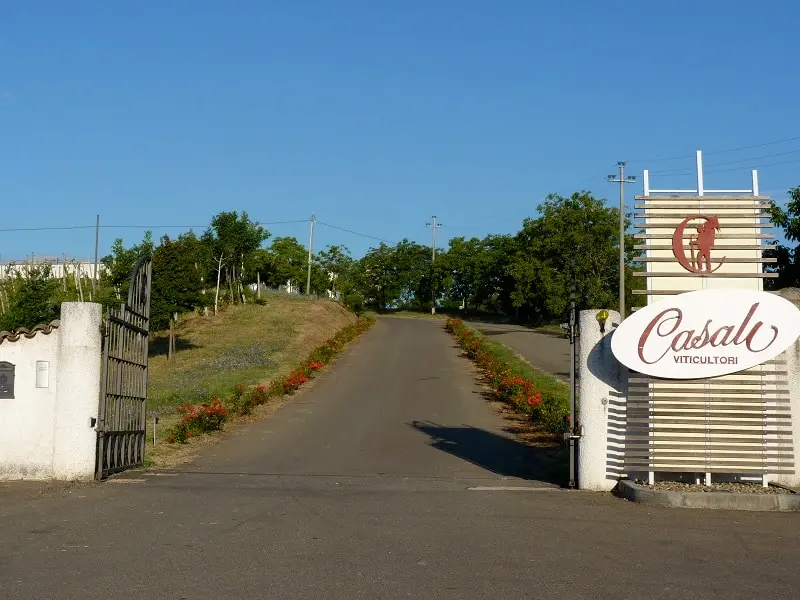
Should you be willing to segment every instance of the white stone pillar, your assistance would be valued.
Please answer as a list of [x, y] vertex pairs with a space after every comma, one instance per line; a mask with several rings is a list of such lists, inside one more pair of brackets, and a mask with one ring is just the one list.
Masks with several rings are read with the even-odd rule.
[[597, 319], [600, 310], [580, 311], [579, 323], [578, 386], [578, 417], [582, 432], [578, 453], [578, 488], [587, 490], [608, 491], [613, 489], [622, 473], [625, 427], [625, 397], [627, 393], [627, 368], [620, 364], [613, 355], [611, 348], [611, 335], [620, 322], [620, 316], [618, 312], [608, 310], [608, 316], [603, 329]]
[[791, 420], [795, 474], [781, 474], [769, 475], [769, 481], [792, 487], [800, 487], [800, 341], [796, 341], [784, 354], [787, 362], [788, 381], [789, 387]]
[[95, 469], [97, 433], [92, 426], [92, 419], [98, 416], [101, 370], [102, 344], [101, 326], [102, 320], [102, 308], [100, 304], [94, 303], [66, 302], [61, 306], [59, 359], [57, 367], [57, 382], [53, 468], [54, 478], [68, 480], [93, 478]]

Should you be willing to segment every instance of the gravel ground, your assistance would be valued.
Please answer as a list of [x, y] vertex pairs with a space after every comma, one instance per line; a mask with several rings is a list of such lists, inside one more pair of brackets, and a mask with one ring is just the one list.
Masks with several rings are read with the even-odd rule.
[[653, 485], [648, 485], [640, 480], [635, 483], [654, 490], [690, 492], [717, 492], [740, 493], [781, 494], [790, 494], [795, 493], [788, 489], [772, 485], [766, 488], [759, 484], [749, 483], [713, 483], [709, 486], [692, 484], [677, 482], [658, 482]]

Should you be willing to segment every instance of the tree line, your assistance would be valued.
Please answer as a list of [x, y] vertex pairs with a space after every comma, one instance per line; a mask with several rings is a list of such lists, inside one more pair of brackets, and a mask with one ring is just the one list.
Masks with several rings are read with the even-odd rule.
[[[214, 216], [207, 230], [199, 234], [191, 231], [172, 237], [165, 235], [156, 242], [149, 231], [139, 243], [128, 246], [119, 238], [113, 243], [110, 254], [102, 259], [105, 268], [91, 299], [109, 305], [124, 300], [134, 264], [143, 257], [152, 257], [153, 271], [151, 315], [153, 329], [167, 328], [171, 315], [255, 300], [252, 289], [257, 283], [274, 289], [291, 282], [298, 292], [334, 296], [358, 312], [367, 309], [378, 311], [400, 310], [429, 311], [434, 304], [439, 311], [503, 316], [536, 325], [564, 321], [573, 300], [578, 308], [618, 306], [619, 211], [584, 190], [567, 197], [551, 194], [538, 207], [536, 216], [525, 219], [520, 230], [513, 234], [491, 234], [481, 238], [454, 237], [433, 256], [431, 247], [406, 239], [392, 245], [383, 243], [368, 250], [361, 258], [354, 258], [344, 245], [331, 245], [312, 255], [310, 289], [306, 289], [309, 250], [294, 237], [274, 237], [245, 213], [222, 212]], [[51, 279], [44, 264], [0, 283], [0, 328], [30, 327], [57, 317], [61, 301], [78, 299], [80, 279], [70, 282]], [[776, 243], [764, 252], [779, 259], [767, 268], [780, 274], [777, 280], [766, 280], [771, 287], [800, 286], [800, 248]], [[800, 187], [791, 190], [788, 208], [772, 207], [774, 224], [784, 229], [789, 244], [800, 243]], [[637, 270], [635, 240], [629, 233], [625, 239], [627, 306], [642, 306], [646, 298], [633, 292], [644, 287], [644, 278], [632, 276]]]

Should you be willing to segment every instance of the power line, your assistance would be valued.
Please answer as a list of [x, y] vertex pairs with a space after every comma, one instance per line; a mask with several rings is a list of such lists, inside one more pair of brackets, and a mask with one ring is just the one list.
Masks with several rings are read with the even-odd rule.
[[[755, 167], [762, 167], [782, 165], [789, 164], [794, 164], [800, 162], [800, 158], [796, 158], [798, 159], [768, 163], [757, 165], [752, 165]], [[720, 169], [712, 170], [711, 169], [707, 172], [716, 173], [734, 171], [740, 170], [741, 167], [735, 167], [733, 168]]]
[[[168, 229], [172, 228], [189, 229], [197, 229], [209, 227], [210, 223], [203, 225], [100, 225], [99, 229]], [[97, 225], [76, 225], [72, 226], [31, 227], [27, 228], [1, 228], [0, 232], [32, 232], [45, 231], [68, 230], [96, 229]], [[308, 219], [296, 220], [264, 222], [253, 222], [257, 225], [271, 225], [288, 224], [307, 223]]]
[[763, 147], [773, 145], [795, 141], [800, 140], [800, 136], [795, 136], [793, 137], [757, 144], [736, 148], [706, 153], [707, 156], [732, 152]]
[[[704, 167], [704, 171], [709, 173], [720, 172], [727, 172], [741, 169], [741, 167], [737, 167], [725, 169], [717, 169], [717, 167], [734, 164], [746, 163], [750, 161], [757, 161], [780, 156], [784, 156], [800, 152], [800, 148], [795, 150], [749, 158], [747, 159], [741, 159], [712, 164]], [[694, 169], [687, 167], [683, 168], [652, 172], [651, 174], [665, 176], [690, 175], [695, 173]], [[800, 158], [791, 160], [760, 164], [752, 164], [751, 167], [757, 167], [772, 166], [800, 162]]]
[[[607, 175], [608, 169], [604, 169], [595, 176], [588, 177], [580, 181], [576, 186], [579, 189], [588, 181], [596, 180], [605, 179]], [[618, 164], [613, 164], [608, 168], [616, 168]]]
[[[745, 150], [758, 148], [790, 142], [800, 140], [800, 136], [795, 136], [787, 138], [760, 143], [750, 145], [704, 153], [705, 156], [710, 156]], [[634, 163], [639, 163], [646, 162], [651, 163], [660, 162], [664, 162], [694, 158], [694, 155], [681, 155], [681, 156], [641, 159], [632, 160], [627, 162]]]
[[334, 225], [317, 220], [316, 223], [330, 228], [342, 231], [363, 237], [390, 244], [394, 243], [382, 238], [363, 233]]

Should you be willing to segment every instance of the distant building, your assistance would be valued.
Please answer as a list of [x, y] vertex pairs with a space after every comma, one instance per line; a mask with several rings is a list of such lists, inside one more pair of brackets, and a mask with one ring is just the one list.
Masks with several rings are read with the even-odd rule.
[[[77, 272], [80, 277], [93, 278], [95, 265], [93, 261], [88, 259], [67, 259], [65, 264], [63, 257], [48, 257], [44, 256], [32, 259], [5, 261], [0, 262], [0, 278], [10, 278], [19, 274], [24, 275], [32, 268], [39, 268], [43, 266], [49, 266], [49, 273], [52, 278], [63, 278], [65, 273], [72, 278]], [[101, 262], [98, 266], [98, 277], [107, 270]]]

